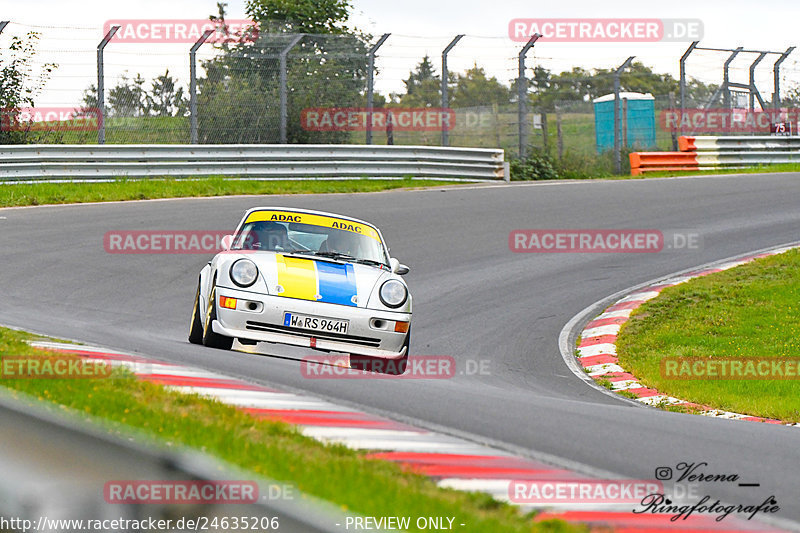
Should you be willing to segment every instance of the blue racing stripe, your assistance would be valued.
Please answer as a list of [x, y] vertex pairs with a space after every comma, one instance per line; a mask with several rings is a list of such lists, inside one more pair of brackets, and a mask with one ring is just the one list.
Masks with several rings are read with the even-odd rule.
[[353, 298], [357, 293], [355, 274], [353, 265], [349, 264], [342, 265], [320, 261], [316, 262], [318, 278], [319, 293], [321, 297], [320, 302], [340, 304], [341, 305], [356, 306], [357, 304], [353, 302]]

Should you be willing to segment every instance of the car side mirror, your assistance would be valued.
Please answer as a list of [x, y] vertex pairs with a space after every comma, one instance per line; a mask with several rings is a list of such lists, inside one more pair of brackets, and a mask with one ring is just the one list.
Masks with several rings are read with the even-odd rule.
[[390, 258], [391, 271], [399, 275], [403, 275], [407, 274], [411, 269], [407, 266], [402, 264], [395, 258]]
[[223, 250], [229, 250], [231, 247], [233, 242], [234, 236], [235, 235], [227, 235], [223, 236], [220, 242], [221, 246]]

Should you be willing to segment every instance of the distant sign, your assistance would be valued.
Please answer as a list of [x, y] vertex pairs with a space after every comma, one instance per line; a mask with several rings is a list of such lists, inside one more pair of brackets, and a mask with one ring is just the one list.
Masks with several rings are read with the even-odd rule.
[[791, 122], [776, 122], [770, 124], [770, 134], [774, 135], [783, 136], [792, 136], [792, 126]]

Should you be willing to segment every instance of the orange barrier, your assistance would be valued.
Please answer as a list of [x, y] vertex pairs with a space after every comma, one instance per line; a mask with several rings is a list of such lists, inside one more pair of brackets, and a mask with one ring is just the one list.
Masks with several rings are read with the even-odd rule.
[[631, 175], [640, 175], [645, 172], [687, 170], [699, 170], [699, 165], [696, 152], [631, 152], [629, 156], [631, 171]]
[[696, 138], [693, 136], [678, 136], [678, 147], [681, 152], [692, 152], [697, 150], [695, 142]]

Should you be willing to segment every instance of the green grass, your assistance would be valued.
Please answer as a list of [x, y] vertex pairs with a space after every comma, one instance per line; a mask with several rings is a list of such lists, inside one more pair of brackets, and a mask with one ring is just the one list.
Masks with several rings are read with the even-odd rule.
[[670, 171], [648, 172], [641, 176], [621, 176], [618, 178], [627, 179], [635, 179], [643, 177], [667, 177], [690, 176], [706, 175], [739, 174], [767, 173], [786, 172], [800, 172], [800, 163], [782, 163], [784, 164], [760, 165], [744, 168], [740, 168], [736, 169], [732, 168], [728, 169], [723, 168], [719, 169], [705, 169], [694, 171]]
[[361, 179], [334, 181], [313, 180], [249, 181], [212, 177], [193, 180], [163, 179], [133, 180], [122, 180], [100, 183], [44, 183], [7, 185], [0, 188], [0, 207], [55, 204], [185, 197], [208, 197], [228, 195], [254, 195], [370, 192], [402, 188], [453, 185], [453, 182], [406, 179], [392, 180], [373, 180]]
[[[110, 432], [125, 435], [133, 428], [157, 441], [199, 449], [252, 472], [283, 482], [293, 483], [302, 491], [334, 503], [342, 508], [371, 516], [450, 516], [467, 525], [466, 531], [477, 532], [582, 531], [584, 529], [557, 521], [534, 523], [532, 516], [524, 516], [514, 507], [491, 499], [488, 495], [440, 489], [427, 477], [403, 471], [397, 464], [365, 458], [365, 454], [337, 445], [327, 446], [303, 436], [290, 425], [257, 419], [232, 407], [194, 395], [184, 395], [166, 390], [160, 386], [138, 380], [120, 369], [109, 379], [29, 379], [3, 380], [0, 385], [43, 401], [74, 410], [88, 417], [98, 417]], [[24, 340], [32, 337], [27, 333], [0, 328], [0, 358], [6, 355], [42, 356], [43, 351], [32, 349]]]
[[661, 359], [682, 357], [717, 358], [781, 358], [800, 359], [800, 251], [792, 250], [783, 254], [765, 258], [726, 271], [695, 279], [683, 284], [665, 289], [660, 296], [639, 307], [623, 327], [616, 343], [621, 366], [638, 377], [642, 383], [663, 393], [692, 402], [730, 411], [800, 423], [800, 378], [768, 380], [742, 379], [678, 379], [662, 376]]

